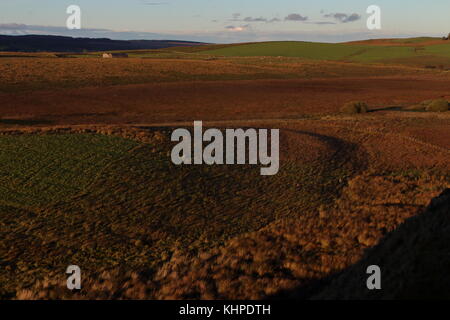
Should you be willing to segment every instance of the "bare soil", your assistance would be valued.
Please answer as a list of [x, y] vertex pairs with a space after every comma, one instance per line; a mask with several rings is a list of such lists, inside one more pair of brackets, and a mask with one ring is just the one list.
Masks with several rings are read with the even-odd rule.
[[95, 87], [37, 91], [23, 93], [0, 93], [0, 116], [5, 124], [26, 124], [27, 120], [35, 124], [112, 124], [135, 123], [168, 122], [198, 120], [221, 120], [273, 118], [292, 118], [337, 113], [344, 103], [353, 100], [366, 101], [372, 109], [403, 106], [438, 97], [450, 98], [450, 81], [443, 79], [434, 79], [427, 76], [407, 77], [359, 78], [355, 79], [273, 80], [207, 81], [197, 82], [163, 83], [113, 86], [104, 88]]

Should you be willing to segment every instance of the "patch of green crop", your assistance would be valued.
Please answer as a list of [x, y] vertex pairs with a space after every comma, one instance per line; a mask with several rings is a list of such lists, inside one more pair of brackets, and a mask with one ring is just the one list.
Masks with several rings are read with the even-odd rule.
[[351, 45], [347, 44], [312, 43], [311, 42], [269, 42], [265, 43], [257, 43], [238, 45], [212, 50], [202, 51], [205, 54], [224, 56], [239, 56], [243, 57], [258, 56], [267, 56], [296, 57], [305, 59], [320, 60], [350, 61], [359, 62], [379, 62], [388, 59], [395, 59], [415, 57], [417, 54], [414, 47], [390, 46]]
[[442, 44], [436, 45], [426, 46], [424, 52], [429, 54], [433, 54], [441, 56], [450, 57], [450, 43], [448, 44]]
[[23, 208], [38, 207], [69, 199], [87, 188], [106, 166], [119, 159], [129, 150], [136, 146], [136, 142], [120, 138], [113, 138], [101, 135], [79, 134], [44, 135], [4, 135], [0, 136], [0, 204], [9, 205]]
[[425, 37], [416, 37], [414, 38], [396, 39], [391, 39], [388, 41], [395, 43], [403, 43], [407, 44], [412, 43], [419, 43], [436, 40], [438, 40], [441, 38]]
[[[365, 63], [390, 62], [391, 60], [401, 64], [402, 59], [411, 59], [423, 57], [427, 61], [433, 56], [441, 56], [450, 57], [450, 44], [445, 44], [426, 46], [419, 50], [414, 47], [400, 46], [382, 46], [360, 45], [338, 44], [303, 42], [276, 42], [254, 43], [228, 46], [210, 50], [201, 51], [202, 54], [230, 57], [250, 57], [265, 56], [288, 57], [295, 57], [303, 59], [320, 60], [349, 61]], [[423, 38], [415, 38], [413, 39], [393, 39], [392, 42], [405, 43], [419, 43], [433, 39]]]
[[272, 56], [295, 57], [299, 57], [308, 59], [329, 60], [341, 60], [352, 55], [357, 54], [367, 47], [363, 46], [340, 44], [316, 43], [308, 42], [287, 42], [276, 42], [256, 43], [231, 46], [219, 49], [203, 51], [201, 52], [205, 54], [225, 56], [242, 56], [246, 57], [251, 56]]
[[413, 47], [394, 47], [396, 46], [389, 47], [375, 46], [371, 46], [362, 52], [352, 57], [351, 56], [351, 60], [357, 62], [376, 62], [381, 61], [385, 59], [394, 59], [414, 57], [416, 54]]

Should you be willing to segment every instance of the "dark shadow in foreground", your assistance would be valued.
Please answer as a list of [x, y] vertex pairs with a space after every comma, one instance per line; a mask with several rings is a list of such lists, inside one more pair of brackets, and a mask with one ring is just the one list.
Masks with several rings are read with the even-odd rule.
[[[314, 281], [308, 285], [270, 297], [272, 299], [279, 299], [288, 298], [293, 299], [348, 300], [423, 299], [450, 299], [450, 205], [450, 189], [446, 189], [440, 196], [432, 200], [424, 213], [407, 220], [396, 230], [384, 237], [377, 246], [367, 250], [363, 258], [357, 263], [339, 273], [318, 281]], [[367, 285], [367, 280], [373, 273], [367, 274], [367, 268], [372, 265], [378, 265], [381, 270], [381, 290], [368, 290]]]

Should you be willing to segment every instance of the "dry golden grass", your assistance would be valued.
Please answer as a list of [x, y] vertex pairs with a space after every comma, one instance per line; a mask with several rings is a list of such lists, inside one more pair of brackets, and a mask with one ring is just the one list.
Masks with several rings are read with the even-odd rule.
[[363, 113], [367, 113], [368, 111], [368, 107], [366, 103], [362, 102], [348, 102], [341, 108], [341, 112], [348, 114], [354, 114]]
[[[448, 272], [450, 265], [450, 258], [448, 254], [449, 233], [450, 189], [446, 189], [439, 197], [433, 199], [425, 212], [408, 220], [397, 229], [386, 236], [380, 244], [368, 250], [361, 261], [334, 277], [330, 284], [312, 298], [317, 299], [331, 299], [352, 300], [356, 299], [397, 300], [442, 300], [450, 298], [448, 290], [449, 282]], [[366, 270], [369, 265], [379, 265], [382, 273], [382, 290], [367, 290], [366, 283]]]
[[[147, 268], [128, 270], [117, 268], [100, 270], [84, 278], [84, 288], [81, 293], [72, 294], [64, 288], [64, 278], [59, 274], [50, 274], [42, 281], [29, 288], [18, 289], [17, 298], [22, 299], [52, 299], [56, 298], [73, 299], [199, 299], [252, 299], [282, 297], [308, 298], [322, 288], [328, 277], [349, 267], [363, 256], [364, 250], [377, 244], [385, 235], [399, 227], [405, 220], [422, 212], [430, 200], [450, 185], [448, 155], [450, 149], [437, 146], [431, 140], [424, 142], [409, 135], [385, 132], [384, 126], [390, 127], [393, 123], [372, 121], [368, 127], [366, 120], [356, 117], [352, 120], [306, 121], [293, 125], [285, 124], [290, 130], [304, 132], [320, 137], [340, 150], [342, 159], [355, 164], [363, 172], [352, 179], [332, 207], [323, 206], [311, 211], [298, 209], [295, 217], [277, 220], [256, 231], [235, 237], [221, 246], [195, 252], [178, 249], [172, 252], [167, 262], [155, 270]], [[301, 148], [309, 154], [318, 149], [311, 144], [311, 151], [305, 146]], [[288, 143], [295, 147], [295, 139]], [[355, 125], [348, 125], [347, 121], [353, 121]]]
[[[257, 168], [236, 166], [174, 167], [170, 160], [170, 146], [167, 130], [111, 127], [58, 128], [56, 129], [10, 130], [0, 137], [2, 148], [0, 155], [4, 167], [0, 173], [9, 184], [0, 189], [0, 210], [3, 214], [2, 229], [6, 234], [0, 251], [8, 267], [0, 271], [0, 295], [7, 296], [13, 294], [18, 286], [28, 286], [53, 270], [61, 270], [69, 263], [80, 264], [87, 275], [119, 265], [132, 269], [154, 269], [168, 259], [174, 251], [183, 249], [191, 252], [213, 247], [240, 234], [260, 229], [272, 221], [296, 214], [295, 207], [312, 213], [318, 205], [330, 205], [334, 195], [357, 165], [345, 157], [354, 147], [317, 135], [300, 132], [282, 131], [282, 159], [281, 172], [273, 178], [261, 177]], [[127, 140], [116, 139], [117, 134]], [[137, 140], [138, 144], [128, 139]]]
[[275, 297], [308, 298], [323, 287], [321, 280], [354, 264], [362, 257], [364, 250], [377, 244], [383, 236], [393, 231], [407, 219], [423, 211], [430, 199], [438, 194], [449, 182], [425, 176], [417, 180], [405, 178], [362, 175], [352, 180], [341, 198], [332, 209], [322, 209], [317, 214], [307, 215], [300, 215], [296, 218], [276, 222], [259, 231], [235, 238], [221, 247], [190, 256], [182, 252], [174, 252], [169, 262], [162, 266], [154, 276], [148, 277], [144, 273], [126, 271], [118, 269], [105, 271], [84, 280], [84, 287], [81, 293], [70, 294], [64, 286], [64, 278], [55, 274], [37, 283], [32, 288], [18, 291], [17, 299], [53, 299], [57, 298], [74, 299], [256, 299]]
[[402, 67], [390, 66], [372, 66], [349, 63], [331, 62], [316, 62], [293, 58], [232, 58], [212, 60], [202, 59], [155, 59], [139, 58], [117, 59], [85, 58], [57, 58], [45, 56], [31, 57], [24, 55], [4, 55], [0, 59], [0, 90], [5, 92], [21, 90], [51, 89], [69, 87], [99, 86], [125, 84], [176, 81], [209, 80], [229, 80], [327, 77], [355, 77], [367, 75], [369, 68], [371, 76], [385, 76], [401, 74], [434, 74], [434, 72]]

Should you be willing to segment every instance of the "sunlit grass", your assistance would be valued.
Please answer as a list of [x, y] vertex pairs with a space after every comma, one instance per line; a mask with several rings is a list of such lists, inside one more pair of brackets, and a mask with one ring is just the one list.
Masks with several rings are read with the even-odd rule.
[[130, 269], [158, 267], [175, 249], [194, 251], [213, 247], [235, 236], [260, 229], [275, 220], [311, 213], [321, 205], [331, 204], [336, 194], [352, 171], [352, 167], [338, 160], [331, 162], [302, 164], [291, 161], [282, 162], [279, 174], [269, 177], [261, 176], [258, 166], [174, 166], [170, 160], [171, 142], [146, 144], [116, 137], [93, 134], [0, 136], [1, 152], [0, 226], [3, 236], [0, 252], [4, 266], [0, 271], [0, 295], [9, 295], [17, 285], [25, 286], [51, 271], [63, 270], [70, 264], [81, 265], [85, 273], [120, 266]]

